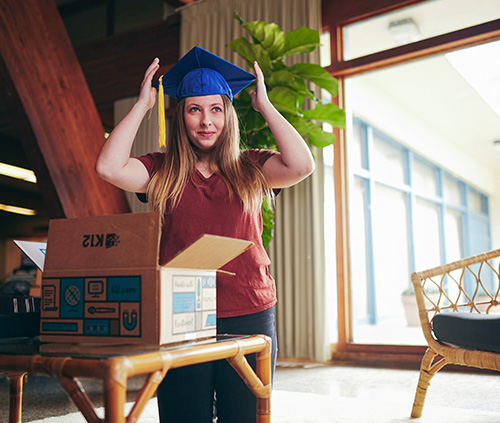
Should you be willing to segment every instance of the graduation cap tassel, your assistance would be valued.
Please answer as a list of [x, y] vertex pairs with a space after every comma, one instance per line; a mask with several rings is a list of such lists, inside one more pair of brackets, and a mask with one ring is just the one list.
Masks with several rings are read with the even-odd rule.
[[164, 92], [162, 80], [163, 76], [159, 77], [158, 99], [158, 103], [159, 123], [159, 147], [165, 147], [166, 145], [165, 141], [166, 137], [165, 109], [164, 102]]

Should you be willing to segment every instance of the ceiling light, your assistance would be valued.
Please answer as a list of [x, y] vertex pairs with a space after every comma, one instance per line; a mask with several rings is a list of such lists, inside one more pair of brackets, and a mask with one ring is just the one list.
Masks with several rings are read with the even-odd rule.
[[402, 45], [411, 43], [417, 41], [421, 39], [421, 35], [418, 26], [412, 18], [400, 19], [402, 20], [392, 21], [389, 23], [388, 30], [394, 42], [398, 45]]
[[4, 163], [0, 163], [0, 175], [2, 175], [34, 183], [38, 182], [37, 181], [36, 177], [33, 171]]
[[20, 207], [2, 204], [0, 204], [0, 211], [3, 211], [17, 214], [26, 215], [32, 216], [37, 214], [35, 210]]

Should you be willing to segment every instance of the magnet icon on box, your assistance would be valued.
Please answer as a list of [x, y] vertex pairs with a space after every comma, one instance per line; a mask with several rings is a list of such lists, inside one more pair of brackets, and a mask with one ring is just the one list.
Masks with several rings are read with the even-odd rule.
[[137, 312], [133, 312], [129, 313], [127, 310], [123, 315], [123, 324], [124, 328], [128, 331], [131, 331], [135, 329], [137, 325]]
[[125, 336], [140, 336], [141, 330], [141, 322], [140, 303], [121, 303], [119, 307], [120, 307], [119, 323], [120, 329], [120, 335]]

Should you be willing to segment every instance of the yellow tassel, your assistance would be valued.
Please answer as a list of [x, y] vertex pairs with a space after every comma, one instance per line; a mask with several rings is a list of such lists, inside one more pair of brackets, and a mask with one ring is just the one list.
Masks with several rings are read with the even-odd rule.
[[165, 147], [166, 145], [165, 141], [166, 137], [165, 109], [164, 104], [164, 94], [162, 82], [162, 75], [159, 79], [158, 105], [159, 121], [159, 147]]

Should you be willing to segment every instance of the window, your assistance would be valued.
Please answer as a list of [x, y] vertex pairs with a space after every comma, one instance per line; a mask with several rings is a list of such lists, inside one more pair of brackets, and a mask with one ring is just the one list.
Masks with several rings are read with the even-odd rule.
[[[345, 134], [341, 131], [335, 147], [336, 254], [338, 271], [332, 283], [338, 284], [339, 297], [338, 336], [334, 351], [358, 360], [361, 353], [378, 355], [383, 360], [387, 348], [384, 344], [422, 344], [420, 327], [407, 326], [397, 301], [392, 310], [381, 310], [382, 296], [388, 291], [377, 286], [396, 279], [392, 274], [403, 274], [406, 265], [408, 271], [454, 260], [498, 245], [500, 241], [500, 224], [488, 217], [500, 214], [500, 199], [498, 161], [499, 154], [493, 146], [499, 145], [500, 105], [492, 94], [499, 91], [497, 74], [500, 43], [498, 34], [499, 0], [485, 0], [479, 9], [468, 0], [452, 0], [412, 1], [392, 0], [381, 5], [324, 4], [323, 26], [331, 33], [332, 60], [323, 64], [340, 82], [341, 95], [338, 102], [345, 108], [348, 119]], [[382, 254], [375, 251], [381, 233], [373, 219], [380, 214], [380, 207], [385, 203], [374, 197], [379, 194], [384, 196], [388, 214], [400, 213], [394, 218], [394, 229], [406, 244], [400, 246], [393, 262], [383, 261], [382, 265], [375, 260]], [[393, 39], [388, 27], [393, 21], [396, 30], [417, 28], [420, 38]], [[394, 351], [412, 354], [422, 349], [403, 346]], [[410, 273], [398, 280], [403, 288], [410, 283]], [[393, 178], [380, 164], [385, 162], [395, 173]], [[389, 276], [381, 281], [376, 279], [380, 274]], [[401, 228], [406, 218], [405, 232]], [[417, 230], [425, 225], [425, 232]]]
[[445, 0], [435, 0], [426, 2], [343, 27], [343, 42], [344, 60], [349, 60], [402, 45], [422, 40], [494, 20], [498, 17], [499, 9], [498, 0], [481, 0], [481, 7], [478, 7], [477, 3], [469, 1]]
[[[432, 163], [412, 150], [360, 119], [354, 117], [352, 147], [348, 153], [351, 176], [349, 205], [351, 225], [350, 229], [351, 283], [353, 303], [353, 338], [354, 342], [391, 343], [385, 334], [395, 335], [389, 328], [405, 328], [403, 307], [401, 301], [401, 294], [408, 286], [411, 272], [441, 265], [470, 253], [471, 246], [484, 252], [490, 248], [490, 233], [487, 195], [460, 179], [451, 175], [437, 163]], [[374, 325], [388, 331], [377, 331], [378, 337], [372, 337]], [[405, 343], [403, 331], [394, 342]], [[414, 343], [416, 339], [413, 332], [408, 338], [408, 343]]]

